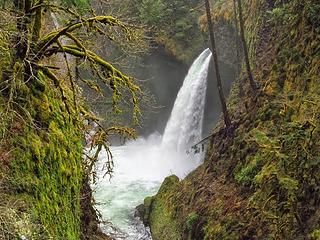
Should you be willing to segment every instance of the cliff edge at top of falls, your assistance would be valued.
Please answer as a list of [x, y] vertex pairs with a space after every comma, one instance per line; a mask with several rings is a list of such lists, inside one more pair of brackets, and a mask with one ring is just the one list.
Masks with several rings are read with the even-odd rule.
[[[228, 106], [232, 116], [232, 127], [226, 130], [221, 123], [214, 129], [204, 163], [180, 182], [176, 176], [170, 176], [163, 183], [157, 195], [145, 199], [144, 207], [140, 207], [144, 221], [150, 228], [154, 240], [181, 239], [320, 239], [320, 127], [319, 102], [320, 50], [320, 4], [318, 0], [266, 1], [247, 0], [243, 1], [246, 20], [246, 37], [249, 44], [254, 77], [259, 85], [259, 92], [252, 94], [249, 88], [245, 72], [242, 73], [238, 83], [234, 84], [229, 100]], [[228, 24], [232, 8], [227, 6], [233, 1], [225, 1], [214, 16], [220, 24]], [[239, 95], [239, 86], [244, 86], [244, 95]]]

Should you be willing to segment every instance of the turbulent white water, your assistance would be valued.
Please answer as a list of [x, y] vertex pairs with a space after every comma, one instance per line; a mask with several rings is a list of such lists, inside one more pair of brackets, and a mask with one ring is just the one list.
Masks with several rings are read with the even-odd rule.
[[99, 164], [96, 166], [99, 179], [97, 183], [94, 187], [95, 191], [95, 199], [97, 203], [97, 208], [106, 222], [103, 226], [103, 230], [117, 239], [140, 240], [152, 239], [149, 233], [144, 227], [142, 223], [135, 215], [135, 207], [143, 202], [144, 197], [155, 194], [164, 178], [169, 175], [174, 174], [181, 178], [183, 178], [200, 163], [198, 155], [196, 157], [193, 153], [187, 154], [186, 151], [190, 146], [200, 140], [201, 136], [207, 79], [207, 75], [211, 54], [210, 50], [206, 49], [194, 62], [191, 67], [178, 94], [169, 120], [166, 127], [163, 137], [157, 133], [153, 134], [146, 139], [140, 138], [138, 140], [129, 142], [125, 145], [111, 148], [114, 159], [114, 177], [110, 180], [107, 178], [103, 178], [103, 164], [107, 154], [101, 154]]
[[208, 48], [200, 54], [200, 55], [194, 62], [190, 68], [182, 86], [177, 96], [169, 121], [168, 121], [164, 132], [162, 145], [166, 148], [171, 147], [176, 148], [178, 152], [184, 151], [193, 144], [199, 141], [202, 135], [202, 127], [204, 110], [208, 68], [212, 54]]

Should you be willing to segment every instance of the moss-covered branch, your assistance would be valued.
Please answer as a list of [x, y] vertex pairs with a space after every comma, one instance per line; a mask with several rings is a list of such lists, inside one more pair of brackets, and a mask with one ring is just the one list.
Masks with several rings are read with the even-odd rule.
[[67, 98], [63, 88], [61, 84], [61, 80], [51, 71], [46, 67], [42, 66], [44, 65], [39, 64], [38, 66], [44, 75], [53, 81], [54, 85], [59, 89], [61, 96], [62, 101], [63, 101], [65, 106], [68, 113], [71, 114], [71, 112], [69, 106], [67, 102]]
[[116, 68], [111, 64], [100, 57], [92, 51], [85, 49], [81, 44], [81, 48], [75, 45], [65, 45], [67, 46], [55, 47], [52, 48], [47, 51], [46, 55], [49, 56], [56, 53], [67, 53], [73, 56], [88, 59], [91, 63], [99, 65], [104, 68], [107, 73], [107, 76], [109, 80], [109, 84], [112, 89], [113, 93], [113, 100], [115, 109], [117, 110], [117, 104], [120, 100], [121, 94], [118, 88], [120, 86], [126, 86], [130, 92], [132, 96], [132, 102], [134, 109], [134, 121], [137, 122], [138, 120], [138, 116], [140, 112], [137, 102], [137, 92], [140, 92], [140, 88], [134, 84], [131, 78], [125, 75]]
[[[39, 40], [41, 33], [43, 18], [42, 20], [43, 8], [37, 8], [34, 15], [34, 21], [32, 29], [32, 42], [33, 44], [37, 42]], [[43, 0], [40, 0], [39, 3], [40, 4], [42, 4]]]
[[41, 57], [48, 47], [49, 48], [52, 44], [56, 43], [59, 38], [65, 35], [85, 26], [92, 28], [95, 23], [100, 23], [105, 25], [122, 27], [121, 28], [126, 32], [128, 31], [126, 27], [122, 22], [111, 16], [96, 16], [91, 18], [85, 19], [61, 28], [51, 32], [45, 36], [41, 39], [40, 39], [39, 43], [35, 49], [36, 57], [37, 58], [41, 58]]

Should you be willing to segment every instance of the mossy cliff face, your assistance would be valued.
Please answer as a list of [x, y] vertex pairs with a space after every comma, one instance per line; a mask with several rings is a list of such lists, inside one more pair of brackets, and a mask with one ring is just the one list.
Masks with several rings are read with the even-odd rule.
[[[239, 99], [237, 86], [234, 87], [229, 100], [229, 108], [232, 112], [233, 126], [227, 130], [219, 126], [215, 129], [204, 164], [193, 172], [182, 181], [165, 185], [154, 198], [150, 206], [149, 223], [154, 239], [169, 239], [161, 232], [166, 230], [177, 239], [320, 239], [320, 177], [320, 141], [319, 90], [320, 62], [320, 36], [319, 1], [294, 1], [274, 3], [270, 1], [244, 1], [247, 20], [247, 38], [249, 42], [255, 80], [259, 83], [260, 91], [259, 96], [253, 99], [244, 73], [241, 79], [244, 83], [246, 94]], [[162, 231], [158, 230], [161, 223]]]
[[83, 180], [82, 159], [82, 137], [76, 126], [78, 120], [70, 117], [66, 114], [66, 110], [58, 94], [48, 86], [39, 72], [39, 81], [42, 81], [41, 87], [25, 88], [25, 95], [19, 94], [20, 97], [25, 97], [19, 101], [19, 107], [29, 114], [29, 116], [32, 121], [24, 120], [14, 114], [6, 129], [7, 144], [2, 154], [8, 151], [6, 184], [8, 188], [8, 195], [12, 195], [13, 198], [24, 203], [25, 209], [20, 209], [30, 217], [33, 222], [38, 222], [42, 228], [42, 232], [35, 235], [25, 236], [31, 239], [80, 239], [80, 219], [81, 215], [80, 200], [81, 196], [80, 192]]
[[[5, 144], [1, 146], [0, 153], [0, 209], [6, 210], [1, 216], [0, 225], [4, 226], [0, 231], [0, 239], [17, 239], [23, 236], [33, 240], [44, 239], [70, 240], [87, 239], [109, 239], [99, 231], [96, 213], [92, 206], [92, 195], [87, 176], [84, 171], [83, 156], [83, 138], [82, 131], [79, 131], [83, 123], [79, 118], [69, 114], [58, 90], [51, 87], [39, 70], [38, 74], [39, 84], [30, 88], [26, 87], [18, 90], [25, 93], [20, 92], [19, 109], [13, 109], [16, 111], [23, 110], [29, 118], [23, 118], [16, 113], [7, 109], [8, 114], [4, 116], [1, 126], [1, 133], [5, 136], [3, 140]], [[8, 103], [2, 103], [5, 109]]]
[[[1, 118], [0, 127], [1, 142], [0, 147], [0, 239], [8, 240], [24, 238], [35, 240], [46, 240], [51, 239], [58, 240], [105, 239], [103, 236], [95, 238], [93, 230], [90, 238], [85, 238], [84, 230], [97, 228], [97, 222], [92, 221], [90, 226], [85, 226], [83, 215], [88, 213], [83, 211], [90, 207], [91, 201], [91, 188], [85, 188], [88, 184], [84, 169], [82, 157], [83, 149], [83, 137], [82, 132], [83, 122], [80, 116], [67, 109], [66, 100], [62, 98], [59, 89], [39, 70], [34, 73], [36, 77], [32, 83], [24, 81], [23, 69], [21, 61], [12, 62], [13, 55], [10, 50], [11, 36], [7, 32], [16, 32], [15, 19], [8, 12], [2, 11], [4, 15], [0, 17], [1, 26], [0, 41], [0, 48], [4, 50], [0, 55], [0, 69], [2, 74], [0, 78], [0, 114]], [[65, 87], [65, 97], [71, 99], [72, 93], [70, 89]], [[91, 211], [91, 219], [96, 220], [96, 213]], [[85, 209], [83, 206], [83, 202], [87, 203]], [[12, 76], [8, 80], [7, 75]]]

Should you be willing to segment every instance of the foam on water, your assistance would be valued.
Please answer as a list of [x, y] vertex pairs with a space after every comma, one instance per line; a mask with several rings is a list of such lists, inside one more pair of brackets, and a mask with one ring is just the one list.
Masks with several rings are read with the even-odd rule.
[[97, 203], [97, 208], [100, 212], [104, 220], [113, 224], [104, 223], [103, 230], [117, 239], [140, 240], [152, 239], [148, 230], [144, 227], [142, 223], [135, 215], [135, 207], [143, 202], [144, 197], [156, 194], [159, 187], [164, 178], [172, 174], [176, 175], [180, 178], [184, 178], [187, 174], [200, 164], [200, 157], [192, 153], [188, 154], [186, 152], [190, 146], [200, 140], [202, 132], [202, 125], [205, 99], [207, 74], [211, 55], [210, 50], [206, 49], [195, 61], [192, 65], [177, 96], [170, 118], [165, 129], [163, 137], [158, 133], [153, 134], [146, 139], [140, 138], [135, 141], [130, 141], [123, 146], [113, 147], [111, 149], [114, 159], [114, 177], [110, 179], [108, 177], [104, 178], [103, 165], [106, 158], [106, 153], [101, 153], [99, 162], [96, 167], [99, 179], [96, 185], [94, 186], [95, 192], [94, 196]]

